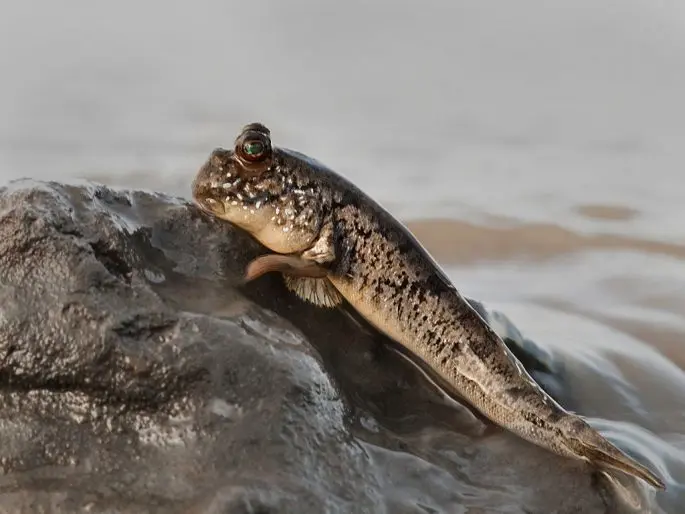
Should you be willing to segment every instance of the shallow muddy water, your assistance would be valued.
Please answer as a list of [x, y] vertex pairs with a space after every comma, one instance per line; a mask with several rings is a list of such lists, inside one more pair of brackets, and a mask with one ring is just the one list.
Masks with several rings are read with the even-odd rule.
[[80, 0], [65, 2], [21, 2], [5, 1], [0, 9], [0, 180], [26, 176], [56, 180], [83, 177], [114, 185], [153, 189], [189, 197], [190, 179], [214, 146], [229, 146], [242, 125], [259, 119], [270, 127], [275, 144], [298, 149], [344, 174], [405, 221], [438, 260], [462, 292], [506, 313], [527, 336], [546, 348], [571, 371], [574, 398], [582, 414], [665, 476], [669, 490], [657, 496], [663, 510], [670, 513], [685, 502], [685, 159], [685, 9], [679, 1], [597, 0], [493, 2], [317, 2], [313, 0], [246, 2], [205, 0], [179, 5], [159, 1], [102, 3]]

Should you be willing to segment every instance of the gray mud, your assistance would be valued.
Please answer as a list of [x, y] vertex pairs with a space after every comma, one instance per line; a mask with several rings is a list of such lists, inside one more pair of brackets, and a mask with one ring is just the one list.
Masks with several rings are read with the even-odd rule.
[[[21, 181], [0, 190], [0, 463], [0, 512], [368, 513], [617, 513], [618, 503], [604, 481], [582, 465], [557, 457], [477, 419], [466, 408], [444, 401], [418, 371], [393, 352], [380, 335], [345, 312], [321, 310], [303, 303], [285, 290], [278, 276], [266, 276], [247, 286], [239, 286], [244, 265], [264, 250], [238, 229], [206, 218], [184, 200], [141, 191], [116, 191], [96, 184], [63, 184]], [[509, 342], [543, 385], [565, 405], [572, 405], [573, 396], [562, 372], [532, 345], [515, 335]]]

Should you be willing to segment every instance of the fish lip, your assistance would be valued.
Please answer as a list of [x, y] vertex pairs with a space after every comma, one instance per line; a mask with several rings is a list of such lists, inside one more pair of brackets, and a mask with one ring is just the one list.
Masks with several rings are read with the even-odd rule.
[[219, 149], [215, 149], [209, 157], [196, 173], [191, 185], [191, 196], [194, 204], [203, 212], [215, 216], [220, 215], [225, 212], [225, 207], [222, 201], [217, 198], [216, 192], [217, 188], [214, 182], [216, 177], [221, 174], [224, 163], [226, 160], [225, 155], [226, 151]]
[[193, 203], [204, 213], [213, 216], [221, 216], [225, 211], [223, 202], [218, 201], [211, 197], [196, 197], [194, 194], [193, 199]]
[[197, 207], [204, 213], [215, 216], [222, 214], [225, 210], [224, 203], [216, 199], [212, 193], [213, 188], [207, 184], [207, 180], [206, 177], [202, 177], [203, 173], [211, 176], [211, 169], [203, 167], [193, 182], [191, 195], [193, 204]]

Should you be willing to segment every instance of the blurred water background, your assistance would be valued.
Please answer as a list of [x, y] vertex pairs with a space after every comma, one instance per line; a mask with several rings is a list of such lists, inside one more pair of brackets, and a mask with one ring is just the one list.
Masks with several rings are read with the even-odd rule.
[[308, 153], [351, 179], [408, 224], [450, 274], [460, 291], [505, 312], [522, 330], [574, 370], [579, 405], [588, 416], [667, 477], [669, 491], [659, 500], [668, 513], [685, 503], [685, 65], [685, 4], [679, 0], [487, 0], [369, 1], [271, 0], [251, 2], [200, 0], [194, 2], [66, 0], [62, 2], [2, 0], [0, 10], [0, 180], [29, 176], [42, 179], [87, 178], [113, 185], [157, 190], [189, 197], [190, 178], [215, 146], [229, 146], [244, 123], [261, 120], [271, 128], [275, 144]]

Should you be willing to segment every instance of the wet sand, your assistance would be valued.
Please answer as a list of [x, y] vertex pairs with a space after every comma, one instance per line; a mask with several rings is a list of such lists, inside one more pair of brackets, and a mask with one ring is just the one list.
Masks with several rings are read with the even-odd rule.
[[418, 220], [405, 220], [407, 225], [437, 259], [446, 265], [466, 265], [484, 261], [501, 261], [518, 260], [530, 262], [548, 260], [584, 252], [613, 252], [620, 256], [621, 253], [643, 253], [647, 255], [659, 255], [685, 261], [685, 244], [670, 243], [633, 238], [609, 233], [593, 235], [580, 234], [559, 225], [549, 224], [530, 224], [498, 218], [493, 220], [491, 225], [471, 223], [467, 221], [438, 219]]

